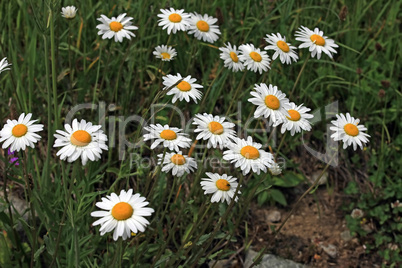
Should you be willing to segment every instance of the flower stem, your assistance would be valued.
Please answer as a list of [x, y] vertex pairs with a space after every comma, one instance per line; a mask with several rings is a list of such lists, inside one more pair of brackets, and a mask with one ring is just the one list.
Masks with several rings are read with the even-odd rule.
[[[54, 126], [56, 130], [58, 127], [58, 123], [59, 117], [58, 110], [57, 89], [57, 84], [56, 63], [56, 58], [55, 53], [57, 48], [56, 47], [55, 43], [54, 22], [53, 11], [53, 7], [49, 10], [50, 24], [50, 31], [51, 51], [51, 59], [52, 79], [53, 100], [54, 112]], [[54, 0], [53, 2], [53, 6], [54, 6]]]
[[304, 62], [304, 63], [298, 75], [294, 85], [289, 95], [289, 99], [291, 99], [293, 93], [300, 79], [301, 75], [303, 72], [309, 59], [310, 59], [310, 54], [308, 54], [308, 56]]
[[232, 101], [231, 101], [228, 109], [227, 110], [226, 116], [228, 116], [231, 110], [231, 108], [233, 105], [233, 104], [237, 99], [240, 89], [241, 88], [242, 88], [244, 83], [247, 72], [245, 71], [243, 74], [243, 75], [240, 81], [233, 97], [232, 96]]

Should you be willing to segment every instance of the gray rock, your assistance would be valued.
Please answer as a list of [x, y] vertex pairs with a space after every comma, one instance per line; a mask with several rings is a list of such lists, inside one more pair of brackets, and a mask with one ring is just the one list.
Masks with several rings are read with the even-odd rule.
[[[323, 170], [320, 170], [315, 172], [310, 176], [308, 178], [311, 184], [313, 184], [318, 178], [321, 175], [322, 171]], [[318, 183], [318, 185], [322, 185], [326, 184], [326, 183], [328, 179], [328, 172], [325, 172], [320, 179]]]
[[350, 241], [353, 238], [349, 230], [347, 230], [343, 231], [340, 235], [341, 239], [346, 242]]
[[332, 258], [336, 258], [337, 254], [337, 250], [335, 246], [331, 244], [329, 244], [326, 246], [323, 244], [321, 243], [319, 244], [322, 249], [323, 249], [326, 254], [327, 254]]
[[[264, 254], [262, 260], [260, 264], [253, 267], [260, 268], [306, 268], [309, 267], [292, 261], [290, 260], [283, 259], [274, 255], [270, 254]], [[246, 259], [244, 263], [244, 268], [249, 268], [253, 262], [253, 259], [257, 257], [259, 253], [252, 250], [249, 250], [246, 254]]]
[[275, 223], [280, 222], [281, 218], [281, 213], [279, 211], [276, 210], [268, 212], [267, 217], [266, 215], [267, 221], [268, 221], [272, 223]]

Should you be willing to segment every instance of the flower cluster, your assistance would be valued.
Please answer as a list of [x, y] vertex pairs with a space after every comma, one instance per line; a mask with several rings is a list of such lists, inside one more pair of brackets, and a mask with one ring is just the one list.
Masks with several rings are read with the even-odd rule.
[[[195, 141], [182, 129], [168, 125], [152, 124], [143, 128], [147, 132], [143, 136], [144, 141], [152, 140], [151, 150], [161, 147], [166, 151], [157, 155], [161, 171], [177, 177], [185, 176], [197, 170], [197, 163], [190, 153], [186, 154], [182, 151], [191, 148], [192, 144], [202, 140], [207, 143], [207, 149], [213, 148], [222, 150], [222, 158], [241, 170], [243, 176], [270, 172], [274, 176], [281, 174], [282, 169], [275, 161], [273, 154], [263, 150], [263, 145], [254, 141], [252, 136], [238, 137], [234, 130], [235, 124], [225, 117], [204, 113], [194, 114], [193, 124], [197, 127]], [[155, 210], [146, 206], [150, 203], [145, 198], [129, 189], [129, 191], [121, 190], [120, 195], [113, 193], [104, 197], [95, 205], [102, 210], [92, 212], [91, 216], [99, 218], [92, 225], [100, 225], [100, 235], [113, 231], [113, 239], [128, 239], [132, 233], [143, 232], [150, 223], [145, 217], [153, 214]], [[291, 135], [312, 129], [310, 108], [291, 102], [279, 88], [271, 84], [260, 83], [255, 85], [248, 101], [256, 106], [253, 118], [266, 118], [270, 127], [280, 127], [282, 133], [289, 131]], [[238, 47], [229, 43], [219, 49], [225, 66], [235, 72], [249, 70], [262, 74], [270, 69], [271, 59], [266, 51], [274, 51], [272, 60], [279, 58], [282, 64], [291, 64], [299, 59], [295, 48], [280, 33], [266, 34], [265, 41], [269, 44], [262, 50], [252, 44], [243, 44]], [[108, 138], [101, 125], [95, 125], [85, 120], [74, 119], [71, 124], [64, 124], [64, 130], [56, 130], [54, 147], [59, 149], [55, 155], [66, 161], [74, 162], [80, 159], [83, 166], [89, 161], [97, 161], [101, 159], [103, 151], [108, 150], [107, 142]], [[189, 13], [171, 8], [160, 10], [158, 25], [167, 30], [168, 35], [183, 31], [205, 42], [213, 43], [218, 40], [221, 33], [217, 24], [217, 19], [205, 14]], [[8, 148], [8, 154], [12, 157], [9, 163], [19, 165], [15, 152], [24, 151], [29, 147], [33, 148], [41, 139], [39, 132], [43, 131], [44, 125], [35, 123], [39, 120], [31, 120], [32, 114], [22, 113], [17, 120], [8, 119], [0, 132], [0, 141], [3, 149]], [[368, 142], [369, 135], [364, 132], [368, 129], [363, 125], [359, 125], [360, 120], [347, 113], [336, 115], [337, 120], [333, 121], [330, 130], [335, 131], [330, 137], [336, 141], [342, 140], [344, 149], [352, 145], [354, 150], [361, 148]], [[210, 202], [237, 202], [240, 186], [235, 177], [225, 174], [206, 172], [206, 178], [202, 178], [200, 184], [205, 194], [212, 194]], [[168, 74], [162, 77], [164, 90], [168, 96], [172, 96], [172, 104], [177, 101], [198, 102], [202, 97], [202, 85], [196, 83], [197, 79], [177, 73], [176, 75]], [[116, 42], [122, 42], [124, 38], [130, 39], [136, 35], [131, 31], [139, 29], [132, 22], [133, 18], [124, 13], [110, 19], [104, 15], [97, 19], [102, 23], [97, 25], [98, 33], [104, 39], [112, 39]], [[297, 48], [308, 48], [312, 57], [320, 58], [323, 52], [331, 58], [338, 45], [317, 28], [312, 31], [302, 25], [296, 33], [296, 40], [303, 43]], [[163, 61], [172, 61], [177, 54], [174, 48], [166, 45], [155, 47], [154, 55]], [[62, 16], [68, 19], [73, 19], [78, 11], [73, 5], [62, 9]], [[10, 69], [7, 59], [3, 58], [0, 63], [0, 73]]]

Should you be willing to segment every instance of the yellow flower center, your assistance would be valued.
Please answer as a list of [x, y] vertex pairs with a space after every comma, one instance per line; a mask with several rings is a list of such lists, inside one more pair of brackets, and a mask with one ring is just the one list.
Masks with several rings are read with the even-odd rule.
[[292, 121], [299, 121], [301, 117], [300, 113], [298, 111], [291, 109], [292, 110], [288, 110], [288, 112], [290, 116], [291, 117], [286, 116], [287, 118], [288, 119]]
[[25, 135], [28, 131], [28, 129], [26, 125], [22, 124], [17, 124], [17, 125], [13, 127], [12, 131], [12, 135], [16, 137], [20, 137]]
[[289, 47], [286, 43], [287, 42], [285, 42], [281, 40], [280, 39], [277, 43], [277, 46], [284, 52], [289, 52], [290, 48]]
[[73, 145], [80, 146], [85, 146], [89, 144], [91, 142], [92, 138], [90, 134], [87, 131], [83, 130], [78, 130], [74, 132], [71, 137], [70, 140]]
[[186, 163], [186, 161], [183, 155], [179, 154], [176, 154], [171, 157], [171, 162], [176, 165], [182, 165]]
[[177, 134], [173, 131], [169, 129], [165, 129], [167, 130], [163, 130], [160, 134], [160, 136], [162, 139], [169, 140], [173, 140], [177, 138]]
[[357, 136], [359, 133], [359, 131], [356, 125], [349, 123], [345, 125], [344, 128], [345, 133], [349, 135], [350, 136]]
[[199, 30], [203, 32], [208, 32], [209, 30], [209, 24], [206, 22], [201, 20], [197, 22], [196, 25]]
[[179, 14], [175, 13], [174, 13], [170, 15], [169, 16], [169, 20], [174, 23], [177, 23], [181, 21], [182, 19], [182, 18]]
[[218, 123], [220, 122], [213, 121], [208, 124], [208, 128], [210, 131], [211, 132], [216, 135], [220, 135], [224, 132], [224, 128], [223, 128], [222, 124]]
[[216, 185], [218, 189], [222, 191], [226, 191], [230, 190], [230, 184], [227, 180], [223, 179], [219, 179], [216, 181]]
[[169, 53], [163, 52], [162, 51], [161, 55], [163, 59], [170, 59], [171, 57]]
[[279, 100], [276, 96], [272, 95], [267, 95], [265, 98], [265, 103], [267, 107], [273, 110], [275, 110], [279, 109], [280, 105], [280, 101]]
[[119, 22], [115, 21], [112, 21], [109, 25], [110, 29], [115, 32], [118, 32], [123, 29], [123, 25]]
[[134, 211], [131, 205], [126, 202], [119, 202], [113, 207], [111, 213], [113, 217], [117, 220], [126, 220], [130, 218], [133, 214]]
[[231, 58], [233, 62], [237, 63], [238, 61], [238, 57], [236, 53], [234, 52], [230, 52], [230, 58]]
[[191, 90], [191, 86], [188, 82], [184, 81], [181, 81], [177, 86], [177, 88], [181, 91], [186, 91], [184, 92]]
[[249, 54], [252, 59], [257, 62], [261, 62], [262, 60], [262, 58], [260, 54], [256, 52], [252, 52]]
[[240, 152], [242, 156], [248, 159], [252, 159], [253, 160], [259, 158], [260, 155], [258, 149], [252, 146], [248, 145], [242, 148]]
[[325, 39], [321, 36], [316, 34], [312, 34], [310, 38], [312, 42], [316, 44], [316, 45], [323, 46], [325, 45]]

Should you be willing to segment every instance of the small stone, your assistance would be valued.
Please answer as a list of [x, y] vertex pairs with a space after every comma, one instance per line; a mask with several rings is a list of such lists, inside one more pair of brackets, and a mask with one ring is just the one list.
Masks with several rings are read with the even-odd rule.
[[[308, 177], [308, 178], [311, 184], [312, 184], [317, 180], [320, 175], [321, 175], [322, 171], [320, 171], [322, 170], [314, 172], [311, 176]], [[326, 183], [328, 179], [328, 174], [329, 173], [325, 172], [320, 179], [317, 185], [322, 185], [326, 184]]]
[[349, 230], [347, 230], [343, 231], [340, 235], [341, 239], [346, 242], [350, 241], [352, 238], [352, 236]]
[[337, 254], [337, 250], [335, 246], [331, 244], [328, 244], [328, 246], [326, 246], [321, 243], [320, 242], [320, 246], [324, 251], [324, 252], [330, 256], [332, 258], [336, 258]]
[[269, 212], [267, 216], [267, 220], [272, 223], [276, 223], [280, 222], [281, 218], [281, 213], [279, 211], [275, 210], [270, 212]]
[[[259, 264], [253, 267], [260, 268], [304, 268], [307, 267], [303, 265], [292, 261], [290, 260], [283, 259], [274, 255], [270, 254], [264, 254], [260, 264]], [[254, 261], [258, 254], [259, 253], [252, 250], [249, 250], [246, 254], [246, 258], [243, 267], [248, 268], [249, 268]]]

